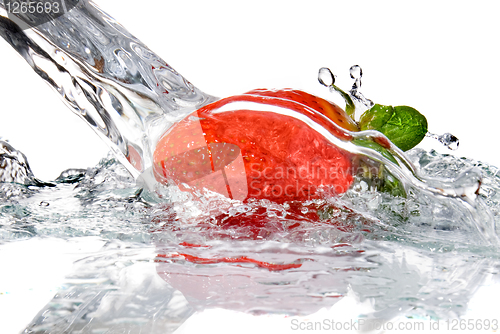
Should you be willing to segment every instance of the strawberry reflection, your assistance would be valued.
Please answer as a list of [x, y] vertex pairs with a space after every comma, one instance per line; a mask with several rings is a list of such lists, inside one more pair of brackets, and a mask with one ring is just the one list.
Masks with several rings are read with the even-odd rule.
[[157, 237], [158, 253], [156, 258], [158, 275], [169, 284], [180, 291], [194, 308], [219, 307], [248, 312], [258, 313], [268, 311], [298, 314], [307, 314], [332, 305], [346, 293], [349, 278], [353, 271], [365, 271], [374, 265], [365, 260], [365, 252], [355, 246], [363, 239], [362, 234], [370, 231], [373, 222], [346, 208], [335, 208], [323, 201], [306, 204], [299, 202], [288, 202], [284, 205], [271, 205], [264, 207], [260, 201], [246, 204], [241, 212], [223, 212], [216, 215], [212, 212], [206, 214], [206, 219], [178, 220], [173, 206], [167, 205], [156, 211], [154, 219], [158, 227], [153, 231]]

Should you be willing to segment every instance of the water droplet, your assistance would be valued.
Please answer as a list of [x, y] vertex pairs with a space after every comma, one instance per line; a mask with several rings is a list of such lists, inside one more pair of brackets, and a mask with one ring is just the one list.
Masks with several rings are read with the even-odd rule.
[[442, 135], [439, 135], [428, 132], [426, 135], [427, 137], [436, 139], [437, 140], [449, 149], [452, 150], [457, 150], [459, 146], [459, 139], [455, 136], [449, 133], [446, 133]]
[[352, 79], [361, 79], [362, 75], [362, 68], [358, 65], [352, 65], [350, 69], [350, 75]]
[[372, 107], [375, 104], [369, 99], [365, 98], [363, 94], [359, 90], [361, 86], [361, 79], [363, 74], [362, 69], [359, 65], [353, 65], [350, 69], [350, 77], [355, 80], [351, 89], [349, 93], [353, 99], [356, 104], [356, 110], [362, 112]]
[[320, 69], [318, 75], [318, 81], [323, 85], [327, 87], [334, 85], [335, 81], [335, 77], [329, 68], [323, 67], [321, 68]]
[[352, 65], [350, 69], [350, 77], [353, 79], [355, 79], [355, 81], [352, 87], [351, 92], [357, 93], [357, 91], [361, 86], [362, 70], [360, 66], [358, 65]]

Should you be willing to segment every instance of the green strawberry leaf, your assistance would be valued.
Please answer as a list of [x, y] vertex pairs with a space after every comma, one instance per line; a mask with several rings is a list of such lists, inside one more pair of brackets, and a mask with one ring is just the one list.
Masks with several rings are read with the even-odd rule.
[[406, 151], [418, 145], [425, 136], [427, 132], [427, 119], [415, 109], [407, 106], [398, 106], [394, 107], [375, 104], [372, 108], [368, 110], [361, 116], [359, 124], [361, 130], [376, 130], [382, 133], [397, 146], [402, 150]]

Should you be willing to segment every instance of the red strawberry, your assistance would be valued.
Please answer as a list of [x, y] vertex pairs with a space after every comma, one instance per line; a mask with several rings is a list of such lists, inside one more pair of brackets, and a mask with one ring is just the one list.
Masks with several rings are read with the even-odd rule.
[[279, 90], [256, 89], [245, 94], [251, 94], [269, 97], [274, 97], [295, 102], [314, 109], [316, 111], [326, 116], [339, 126], [350, 131], [359, 131], [358, 125], [346, 114], [344, 110], [337, 105], [324, 99], [299, 90], [289, 90], [291, 89]]
[[357, 126], [339, 107], [325, 100], [300, 91], [288, 90], [255, 90], [248, 93], [223, 99], [197, 110], [171, 128], [160, 140], [154, 153], [154, 170], [157, 180], [164, 183], [173, 181], [182, 188], [201, 190], [205, 188], [239, 200], [250, 198], [264, 198], [277, 202], [316, 198], [320, 196], [319, 188], [328, 187], [339, 193], [345, 192], [352, 182], [350, 154], [336, 147], [306, 123], [303, 116], [322, 126], [338, 137], [348, 140], [351, 136], [347, 130], [357, 131]]

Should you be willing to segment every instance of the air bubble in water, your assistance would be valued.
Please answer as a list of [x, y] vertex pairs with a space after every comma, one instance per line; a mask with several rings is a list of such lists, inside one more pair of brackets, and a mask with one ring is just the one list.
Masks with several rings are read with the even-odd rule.
[[459, 146], [459, 140], [456, 136], [452, 135], [454, 134], [446, 133], [442, 135], [439, 135], [428, 132], [426, 135], [428, 137], [433, 138], [437, 140], [449, 149], [452, 150], [457, 150]]
[[323, 85], [327, 87], [334, 85], [335, 81], [335, 77], [329, 68], [323, 67], [321, 68], [320, 69], [318, 75], [318, 81]]

